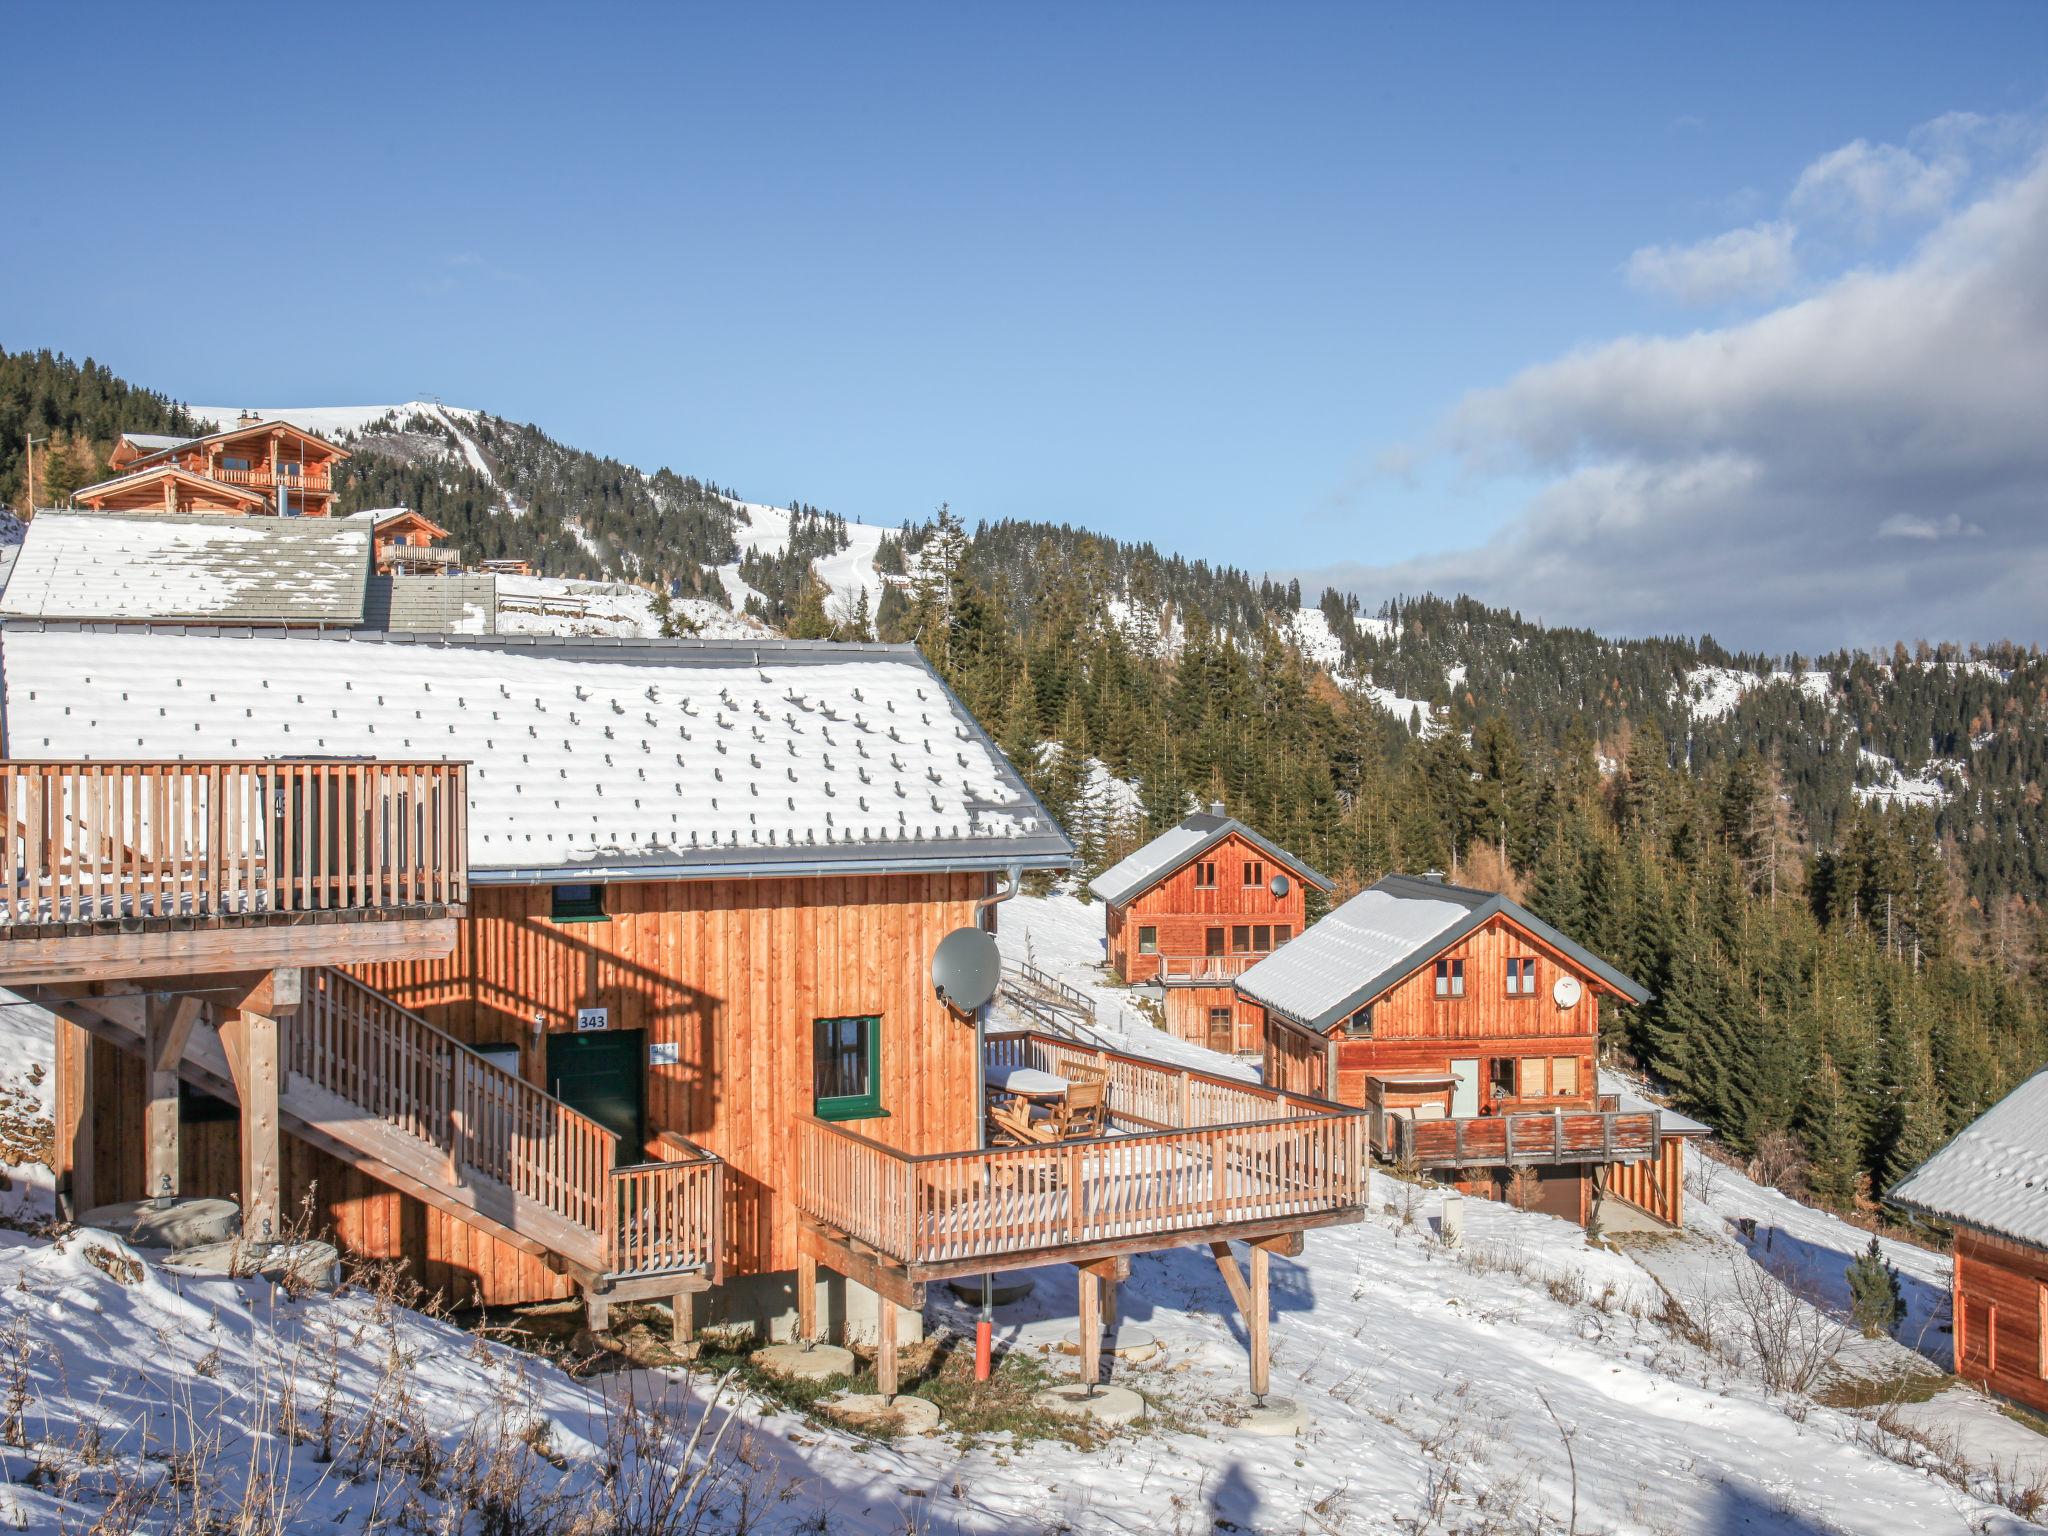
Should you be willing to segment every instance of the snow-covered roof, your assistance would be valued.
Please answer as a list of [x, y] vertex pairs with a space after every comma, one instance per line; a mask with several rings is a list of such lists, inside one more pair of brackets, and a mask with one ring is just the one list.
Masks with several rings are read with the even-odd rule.
[[465, 760], [471, 764], [470, 860], [474, 877], [488, 881], [1066, 866], [1073, 847], [981, 729], [911, 647], [793, 642], [483, 638], [314, 632], [127, 629], [105, 625], [9, 629], [4, 636], [6, 753], [19, 757], [236, 759], [333, 756]]
[[450, 634], [490, 635], [497, 632], [497, 577], [487, 574], [411, 575], [372, 575], [368, 582], [363, 619], [365, 629]]
[[169, 461], [153, 458], [106, 480], [81, 487], [74, 495], [81, 498], [110, 494], [117, 490], [166, 478], [253, 506], [267, 505], [268, 499], [265, 494], [249, 487], [212, 479]]
[[1336, 909], [1288, 944], [1246, 970], [1237, 982], [1241, 993], [1284, 1016], [1319, 1030], [1331, 1027], [1497, 914], [1506, 916], [1620, 994], [1640, 1004], [1651, 995], [1637, 983], [1504, 896], [1417, 877], [1389, 876]]
[[371, 522], [368, 518], [306, 519], [253, 518], [231, 514], [82, 512], [51, 510], [33, 519], [0, 601], [0, 618], [151, 620], [185, 619], [242, 623], [360, 624], [371, 557]]
[[1931, 1217], [1957, 1222], [2036, 1247], [2048, 1248], [2048, 1070], [2036, 1073], [1976, 1120], [1888, 1194], [1887, 1201]]
[[139, 449], [153, 453], [180, 447], [194, 440], [190, 437], [161, 434], [126, 432], [121, 435], [123, 440]]
[[1328, 890], [1331, 882], [1296, 857], [1237, 820], [1216, 813], [1196, 813], [1151, 840], [1090, 881], [1089, 890], [1110, 905], [1122, 905], [1185, 864], [1235, 834], [1245, 837], [1277, 862], [1320, 889]]

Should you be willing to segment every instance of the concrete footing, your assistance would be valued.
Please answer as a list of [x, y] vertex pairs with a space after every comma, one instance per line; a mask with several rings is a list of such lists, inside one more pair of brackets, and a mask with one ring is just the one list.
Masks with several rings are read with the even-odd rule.
[[179, 1198], [161, 1206], [151, 1200], [129, 1201], [95, 1207], [80, 1214], [76, 1225], [114, 1232], [134, 1248], [150, 1250], [189, 1250], [232, 1240], [241, 1230], [240, 1209], [234, 1201], [210, 1198]]
[[[1034, 1283], [1027, 1277], [1000, 1274], [994, 1277], [991, 1293], [991, 1305], [1002, 1306], [1021, 1301], [1031, 1293]], [[973, 1306], [979, 1306], [982, 1298], [980, 1277], [964, 1277], [947, 1282], [949, 1288], [957, 1297]]]
[[[1163, 1352], [1163, 1346], [1155, 1334], [1143, 1327], [1125, 1324], [1104, 1332], [1101, 1346], [1103, 1355], [1128, 1364], [1139, 1364], [1155, 1359]], [[1058, 1348], [1065, 1354], [1077, 1357], [1081, 1351], [1078, 1331], [1063, 1338]]]
[[1305, 1432], [1311, 1423], [1306, 1410], [1294, 1399], [1269, 1395], [1262, 1404], [1254, 1404], [1235, 1428], [1244, 1433], [1265, 1436], [1292, 1436]]
[[340, 1262], [337, 1250], [326, 1242], [306, 1241], [263, 1248], [236, 1240], [169, 1252], [160, 1262], [166, 1268], [193, 1275], [244, 1278], [257, 1275], [276, 1283], [291, 1281], [319, 1288], [329, 1288], [340, 1282]]
[[926, 1399], [900, 1394], [892, 1398], [878, 1394], [860, 1394], [843, 1392], [822, 1400], [819, 1406], [831, 1416], [856, 1425], [887, 1425], [907, 1434], [929, 1434], [939, 1429], [940, 1415], [937, 1405]]
[[773, 1344], [756, 1351], [752, 1357], [754, 1363], [766, 1373], [788, 1380], [823, 1381], [838, 1376], [852, 1376], [856, 1362], [851, 1351], [838, 1346], [821, 1344], [806, 1348], [798, 1343]]
[[1085, 1418], [1102, 1424], [1117, 1425], [1132, 1423], [1145, 1418], [1146, 1406], [1142, 1397], [1129, 1389], [1112, 1385], [1090, 1388], [1079, 1382], [1060, 1385], [1039, 1392], [1033, 1401], [1049, 1411], [1071, 1417]]
[[[701, 1328], [745, 1328], [770, 1342], [795, 1341], [798, 1318], [795, 1272], [790, 1271], [754, 1276], [736, 1276], [698, 1297], [697, 1326]], [[882, 1300], [873, 1291], [820, 1267], [816, 1293], [819, 1337], [876, 1340]], [[898, 1306], [896, 1323], [899, 1346], [907, 1346], [924, 1339], [924, 1319], [920, 1312]]]

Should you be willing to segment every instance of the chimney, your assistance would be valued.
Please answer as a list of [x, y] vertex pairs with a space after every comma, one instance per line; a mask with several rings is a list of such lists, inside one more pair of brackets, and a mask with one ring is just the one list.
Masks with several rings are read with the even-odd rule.
[[1423, 872], [1419, 878], [1426, 881], [1440, 884], [1444, 882], [1444, 871], [1432, 869]]
[[1211, 802], [1209, 809], [1211, 814], [1218, 818], [1222, 818], [1226, 815], [1224, 802], [1219, 799]]
[[262, 419], [257, 413], [245, 408], [239, 414], [237, 424], [240, 428], [259, 424]]

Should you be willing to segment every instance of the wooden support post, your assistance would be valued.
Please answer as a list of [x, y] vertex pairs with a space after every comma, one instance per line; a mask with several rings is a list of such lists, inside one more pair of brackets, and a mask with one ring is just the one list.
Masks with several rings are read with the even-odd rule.
[[1235, 1302], [1248, 1321], [1251, 1308], [1250, 1294], [1229, 1242], [1214, 1242], [1209, 1245], [1220, 1272]]
[[223, 1036], [241, 1107], [241, 1181], [242, 1227], [246, 1240], [265, 1245], [280, 1238], [283, 1224], [280, 1199], [279, 1066], [277, 1020], [243, 1007]]
[[694, 1339], [695, 1325], [694, 1311], [695, 1291], [683, 1290], [674, 1294], [671, 1300], [672, 1322], [672, 1343], [681, 1344], [690, 1342]]
[[92, 1036], [82, 1027], [61, 1017], [54, 1019], [56, 1079], [54, 1089], [56, 1115], [55, 1136], [58, 1188], [67, 1196], [72, 1219], [95, 1204], [92, 1147], [93, 1105]]
[[878, 1339], [876, 1370], [878, 1392], [885, 1398], [893, 1398], [899, 1391], [898, 1344], [898, 1307], [892, 1300], [878, 1294], [876, 1298], [878, 1309]]
[[1269, 1389], [1270, 1344], [1269, 1331], [1269, 1254], [1265, 1248], [1255, 1245], [1250, 1252], [1250, 1279], [1251, 1309], [1247, 1319], [1251, 1346], [1251, 1391], [1255, 1398], [1263, 1399]]
[[1100, 1277], [1101, 1293], [1102, 1327], [1104, 1332], [1113, 1334], [1117, 1326], [1118, 1306], [1118, 1276], [1113, 1269]]
[[1092, 1392], [1100, 1380], [1101, 1360], [1102, 1320], [1100, 1312], [1101, 1284], [1099, 1277], [1087, 1268], [1077, 1269], [1079, 1288], [1079, 1318], [1078, 1339], [1080, 1350], [1082, 1383]]
[[607, 1297], [593, 1290], [585, 1290], [586, 1328], [592, 1333], [607, 1331], [609, 1324], [609, 1301]]
[[178, 1004], [170, 998], [152, 997], [145, 1002], [146, 1066], [144, 1197], [169, 1201], [178, 1195], [180, 1182], [180, 1135], [177, 1063], [183, 1054], [181, 1040], [174, 1051], [171, 1036]]
[[797, 1298], [797, 1337], [799, 1342], [806, 1344], [818, 1342], [818, 1260], [809, 1253], [800, 1250], [797, 1257], [796, 1282]]

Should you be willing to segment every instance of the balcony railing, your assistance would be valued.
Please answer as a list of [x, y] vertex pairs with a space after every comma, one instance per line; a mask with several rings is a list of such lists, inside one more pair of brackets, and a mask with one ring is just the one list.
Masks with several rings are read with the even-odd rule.
[[656, 1139], [664, 1159], [612, 1170], [614, 1226], [610, 1236], [610, 1273], [616, 1278], [633, 1278], [693, 1270], [704, 1271], [715, 1285], [722, 1279], [722, 1161], [678, 1135], [666, 1132]]
[[1221, 956], [1161, 957], [1159, 976], [1166, 984], [1220, 984], [1233, 981], [1251, 967], [1268, 956], [1259, 952]]
[[1373, 1112], [1372, 1139], [1374, 1153], [1388, 1161], [1429, 1168], [1631, 1162], [1655, 1156], [1659, 1134], [1657, 1113], [1557, 1107], [1546, 1111], [1527, 1111], [1488, 1116], [1417, 1120], [1384, 1111]]
[[203, 472], [210, 478], [225, 483], [269, 491], [282, 484], [287, 490], [326, 493], [331, 490], [331, 477], [327, 465], [305, 466], [294, 473], [293, 466], [279, 466], [282, 472], [274, 474], [268, 465], [243, 468], [216, 464]]
[[456, 550], [444, 547], [393, 543], [380, 547], [377, 557], [380, 562], [396, 568], [437, 570], [453, 568], [460, 564], [460, 553]]
[[797, 1201], [804, 1213], [904, 1265], [956, 1267], [1022, 1255], [1111, 1247], [1259, 1224], [1277, 1229], [1343, 1219], [1360, 1208], [1366, 1173], [1362, 1111], [1030, 1033], [992, 1040], [991, 1061], [1033, 1066], [1055, 1074], [1082, 1065], [1107, 1071], [1110, 1134], [1081, 1141], [910, 1155], [840, 1126], [805, 1115], [799, 1119]]
[[466, 766], [460, 763], [332, 760], [212, 762], [208, 761], [0, 761], [0, 936], [29, 936], [52, 925], [243, 919], [316, 912], [357, 913], [458, 906], [467, 901]]

